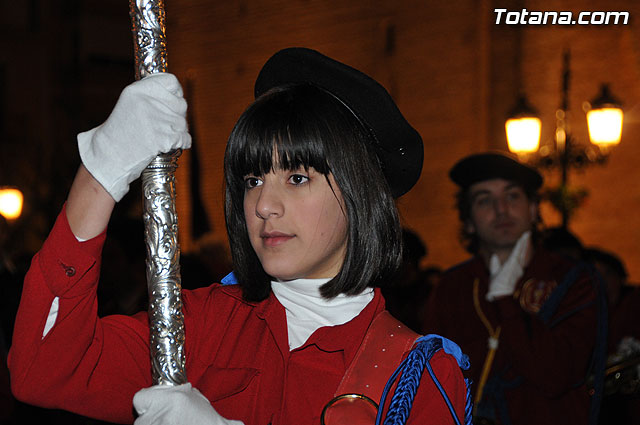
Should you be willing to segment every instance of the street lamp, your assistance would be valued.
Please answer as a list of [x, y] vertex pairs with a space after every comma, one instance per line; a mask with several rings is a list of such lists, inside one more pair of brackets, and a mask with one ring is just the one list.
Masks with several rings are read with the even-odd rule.
[[577, 168], [596, 163], [603, 164], [607, 159], [612, 147], [620, 143], [623, 119], [621, 103], [611, 95], [608, 84], [602, 84], [599, 95], [589, 103], [585, 104], [589, 132], [590, 144], [584, 145], [578, 143], [568, 130], [567, 121], [567, 112], [569, 108], [570, 56], [569, 50], [563, 53], [562, 96], [562, 105], [556, 112], [556, 126], [554, 144], [540, 146], [541, 123], [536, 111], [529, 105], [524, 95], [520, 95], [516, 106], [511, 112], [505, 126], [509, 150], [517, 154], [524, 161], [538, 168], [561, 168], [561, 184], [559, 188], [549, 191], [549, 199], [562, 215], [562, 224], [566, 229], [569, 217], [581, 198], [585, 196], [586, 192], [571, 194], [567, 185], [569, 168]]
[[21, 191], [12, 187], [0, 187], [0, 215], [4, 216], [5, 219], [10, 220], [17, 219], [21, 215], [23, 203], [23, 195]]
[[537, 112], [528, 102], [524, 94], [520, 94], [516, 106], [515, 106], [505, 124], [505, 128], [507, 136], [508, 146], [510, 151], [520, 155], [527, 155], [537, 151], [539, 147], [541, 128], [541, 120], [537, 117]]
[[605, 151], [614, 146], [620, 144], [623, 120], [623, 112], [619, 101], [612, 96], [606, 83], [601, 86], [601, 92], [599, 96], [591, 102], [591, 108], [587, 113], [588, 128], [591, 141], [599, 147], [601, 151]]

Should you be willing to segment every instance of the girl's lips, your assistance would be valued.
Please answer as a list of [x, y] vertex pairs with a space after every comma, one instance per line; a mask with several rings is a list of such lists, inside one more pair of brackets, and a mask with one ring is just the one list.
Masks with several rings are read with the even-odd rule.
[[294, 235], [290, 235], [278, 232], [273, 232], [269, 233], [263, 233], [261, 236], [264, 245], [268, 247], [274, 247], [282, 244], [286, 242], [294, 237]]
[[276, 237], [271, 237], [263, 238], [264, 244], [268, 247], [272, 247], [280, 245], [286, 242], [292, 238], [292, 236], [280, 236]]

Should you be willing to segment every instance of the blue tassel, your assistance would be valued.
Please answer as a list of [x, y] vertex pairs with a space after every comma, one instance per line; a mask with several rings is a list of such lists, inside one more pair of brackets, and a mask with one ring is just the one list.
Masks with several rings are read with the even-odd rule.
[[384, 422], [385, 425], [402, 425], [406, 423], [424, 370], [424, 364], [428, 365], [427, 360], [435, 351], [434, 344], [427, 341], [419, 344], [409, 355], [404, 362], [403, 372], [399, 381]]
[[471, 396], [471, 386], [472, 382], [469, 378], [465, 378], [465, 383], [467, 390], [466, 396], [465, 413], [465, 425], [472, 425], [472, 418], [473, 404]]
[[[378, 413], [375, 424], [380, 425], [383, 411], [389, 391], [396, 379], [402, 373], [392, 400], [383, 425], [404, 425], [408, 419], [414, 399], [424, 371], [426, 369], [440, 392], [456, 424], [461, 425], [454, 408], [444, 389], [438, 380], [429, 362], [434, 353], [441, 349], [455, 357], [460, 367], [466, 370], [469, 366], [468, 357], [462, 353], [459, 347], [451, 341], [437, 335], [431, 334], [418, 339], [415, 346], [406, 358], [394, 372], [385, 387], [380, 401]], [[466, 389], [465, 424], [470, 425], [472, 420], [472, 405], [470, 393], [470, 381], [465, 379]]]

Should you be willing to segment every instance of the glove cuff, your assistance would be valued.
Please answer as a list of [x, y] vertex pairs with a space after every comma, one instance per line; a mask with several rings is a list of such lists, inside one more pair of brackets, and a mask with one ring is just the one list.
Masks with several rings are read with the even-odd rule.
[[96, 134], [102, 125], [95, 128], [77, 135], [78, 149], [82, 163], [88, 171], [110, 195], [118, 203], [129, 190], [129, 181], [127, 181], [126, 176], [113, 180], [114, 174], [123, 175], [117, 172], [117, 167], [107, 166], [104, 162], [104, 158], [109, 158], [108, 154], [97, 151], [99, 144], [92, 141]]

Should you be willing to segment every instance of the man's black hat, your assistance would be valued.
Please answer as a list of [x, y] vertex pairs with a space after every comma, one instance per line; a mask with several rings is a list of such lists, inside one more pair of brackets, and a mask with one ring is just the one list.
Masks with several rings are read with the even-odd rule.
[[357, 70], [323, 55], [316, 51], [304, 48], [288, 48], [278, 52], [267, 61], [258, 75], [255, 85], [255, 98], [275, 87], [294, 84], [311, 84], [328, 92], [350, 109], [366, 130], [370, 133], [373, 146], [394, 198], [398, 197], [409, 191], [417, 181], [421, 173], [423, 161], [423, 148], [421, 136], [406, 120], [387, 91], [377, 82], [365, 74]]
[[498, 178], [518, 182], [528, 189], [535, 191], [542, 185], [543, 179], [541, 175], [534, 169], [526, 165], [521, 163], [516, 159], [503, 153], [488, 152], [467, 156], [456, 163], [452, 168], [449, 173], [450, 178], [458, 185], [465, 190], [475, 183], [487, 180]]

